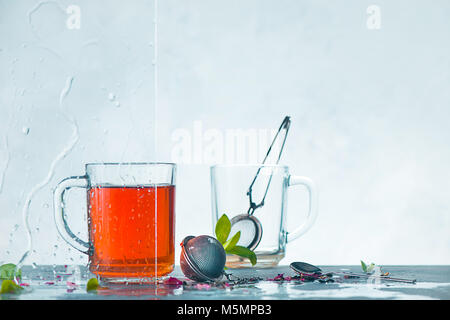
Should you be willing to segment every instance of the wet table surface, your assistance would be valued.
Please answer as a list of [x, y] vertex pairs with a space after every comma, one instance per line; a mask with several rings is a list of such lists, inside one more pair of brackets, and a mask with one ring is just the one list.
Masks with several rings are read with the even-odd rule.
[[[333, 277], [334, 282], [322, 283], [318, 281], [311, 282], [293, 281], [276, 281], [272, 280], [279, 274], [288, 279], [296, 274], [287, 266], [281, 266], [270, 269], [251, 269], [227, 270], [235, 277], [242, 279], [253, 279], [253, 281], [245, 281], [230, 286], [225, 284], [213, 285], [200, 284], [190, 281], [183, 276], [179, 267], [170, 275], [185, 282], [181, 285], [160, 283], [138, 284], [103, 284], [103, 288], [94, 292], [86, 292], [86, 283], [92, 276], [84, 266], [39, 266], [35, 268], [26, 265], [22, 269], [23, 277], [22, 281], [24, 289], [20, 295], [0, 295], [1, 299], [50, 300], [63, 300], [80, 299], [84, 300], [103, 299], [184, 299], [188, 300], [201, 299], [241, 300], [276, 299], [450, 299], [450, 266], [382, 266], [382, 272], [389, 272], [391, 277], [414, 279], [418, 281], [414, 284], [379, 281], [371, 279], [345, 279], [341, 277]], [[361, 272], [361, 266], [319, 266], [325, 271]]]

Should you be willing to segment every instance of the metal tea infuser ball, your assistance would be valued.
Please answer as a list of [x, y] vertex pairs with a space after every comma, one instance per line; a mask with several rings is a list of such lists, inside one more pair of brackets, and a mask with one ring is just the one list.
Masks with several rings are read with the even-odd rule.
[[217, 281], [221, 279], [224, 274], [224, 270], [226, 259], [226, 254], [222, 244], [218, 240], [213, 237], [205, 235], [195, 237], [193, 236], [188, 236], [184, 238], [181, 244], [182, 248], [180, 259], [180, 264], [182, 271], [186, 277], [199, 282], [210, 281]]
[[278, 139], [282, 141], [278, 155], [272, 164], [278, 164], [284, 147], [291, 121], [289, 116], [286, 116], [280, 126], [271, 144], [261, 165], [258, 169], [247, 192], [250, 204], [247, 213], [238, 215], [231, 219], [231, 229], [233, 234], [238, 231], [241, 231], [241, 236], [238, 243], [243, 246], [244, 246], [253, 251], [259, 244], [261, 240], [263, 232], [262, 224], [261, 223], [254, 214], [255, 210], [263, 206], [273, 175], [273, 167], [263, 196], [263, 197], [259, 204], [255, 203], [253, 199], [253, 188], [260, 174], [261, 169], [264, 167], [275, 144]]

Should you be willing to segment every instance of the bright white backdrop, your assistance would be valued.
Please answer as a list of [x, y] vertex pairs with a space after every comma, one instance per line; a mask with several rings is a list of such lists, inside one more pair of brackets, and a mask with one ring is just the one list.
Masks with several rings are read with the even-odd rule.
[[[306, 175], [316, 181], [320, 191], [319, 216], [313, 228], [300, 239], [288, 245], [285, 263], [297, 260], [320, 264], [358, 264], [360, 259], [381, 264], [450, 264], [450, 231], [450, 150], [448, 146], [450, 110], [450, 31], [447, 15], [450, 9], [449, 1], [247, 1], [158, 0], [156, 12], [154, 1], [100, 1], [21, 1], [0, 0], [0, 186], [0, 261], [17, 261], [27, 249], [27, 236], [23, 216], [27, 214], [33, 237], [33, 251], [27, 263], [85, 263], [87, 258], [71, 250], [57, 235], [52, 219], [51, 190], [65, 176], [82, 174], [83, 163], [95, 161], [178, 161], [176, 244], [186, 235], [211, 234], [209, 166], [216, 162], [249, 162], [261, 157], [272, 129], [277, 128], [285, 115], [292, 116], [292, 124], [282, 162], [289, 165], [293, 174]], [[230, 137], [237, 132], [255, 134], [258, 147], [240, 158], [229, 156]], [[299, 188], [290, 194], [288, 225], [294, 226], [301, 221], [306, 199]], [[80, 193], [72, 198], [70, 224], [85, 237], [86, 220], [82, 218], [84, 194]], [[65, 10], [72, 4], [80, 9], [80, 26], [68, 19], [74, 14]]]

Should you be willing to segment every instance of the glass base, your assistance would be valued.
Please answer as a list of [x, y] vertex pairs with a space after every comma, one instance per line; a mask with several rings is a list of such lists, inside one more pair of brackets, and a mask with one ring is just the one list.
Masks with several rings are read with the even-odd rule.
[[285, 252], [283, 250], [282, 252], [272, 253], [266, 253], [262, 252], [260, 253], [256, 253], [257, 257], [257, 261], [256, 265], [252, 266], [252, 265], [248, 258], [243, 258], [236, 255], [227, 255], [226, 263], [226, 267], [231, 269], [246, 268], [271, 268], [276, 267], [279, 263], [285, 256]]
[[100, 276], [99, 279], [101, 283], [108, 284], [154, 284], [166, 278], [168, 277], [166, 276], [150, 277], [114, 277], [115, 278]]
[[154, 268], [148, 268], [148, 266], [145, 268], [133, 268], [128, 265], [119, 267], [115, 266], [98, 266], [94, 269], [92, 267], [90, 271], [97, 276], [98, 276], [100, 281], [106, 283], [134, 283], [138, 284], [153, 283], [165, 278], [173, 271], [175, 265], [171, 264], [169, 265], [158, 265], [158, 270], [159, 271], [155, 272]]

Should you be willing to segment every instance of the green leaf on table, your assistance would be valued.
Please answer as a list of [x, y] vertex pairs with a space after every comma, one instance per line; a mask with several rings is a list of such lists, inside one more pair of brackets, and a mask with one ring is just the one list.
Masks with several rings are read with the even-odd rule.
[[372, 273], [376, 265], [373, 263], [372, 262], [369, 266], [361, 260], [361, 264], [362, 270], [366, 273]]
[[257, 258], [255, 253], [246, 247], [236, 245], [231, 249], [227, 252], [233, 254], [243, 257], [244, 257], [249, 259], [253, 267], [257, 262]]
[[369, 273], [372, 273], [375, 266], [375, 265], [376, 264], [372, 263], [367, 267], [367, 271], [365, 272]]
[[18, 285], [12, 280], [3, 280], [1, 286], [0, 290], [0, 294], [15, 294], [19, 293], [24, 289], [19, 285]]
[[239, 230], [232, 238], [226, 241], [223, 245], [224, 248], [226, 252], [228, 252], [235, 247], [238, 242], [240, 238], [241, 233]]
[[17, 267], [15, 264], [9, 263], [8, 264], [4, 264], [0, 266], [0, 280], [13, 280], [16, 278], [17, 278], [21, 279], [22, 275], [21, 269], [17, 269]]
[[91, 278], [87, 283], [86, 287], [86, 291], [88, 292], [97, 290], [99, 287], [99, 283], [97, 279], [95, 278]]
[[367, 266], [361, 259], [361, 266], [363, 271], [366, 272], [367, 272]]
[[229, 234], [231, 230], [231, 223], [229, 219], [226, 215], [227, 214], [223, 214], [219, 220], [217, 222], [215, 228], [215, 234], [218, 241], [223, 244], [227, 241]]

